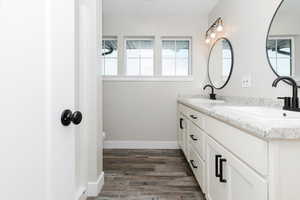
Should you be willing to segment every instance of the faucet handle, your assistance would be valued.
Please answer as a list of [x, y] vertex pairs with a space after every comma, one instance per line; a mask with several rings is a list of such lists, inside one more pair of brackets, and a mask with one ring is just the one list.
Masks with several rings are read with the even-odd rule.
[[216, 100], [216, 94], [212, 93], [211, 95], [210, 93], [210, 99], [212, 100]]
[[291, 97], [277, 97], [277, 99], [281, 99], [284, 100], [284, 104], [283, 109], [286, 110], [290, 109], [291, 107]]

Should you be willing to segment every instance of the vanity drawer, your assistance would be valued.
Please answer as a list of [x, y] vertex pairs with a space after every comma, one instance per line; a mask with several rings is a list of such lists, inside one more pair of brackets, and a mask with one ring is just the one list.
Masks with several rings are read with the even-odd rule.
[[268, 143], [265, 141], [249, 134], [239, 129], [229, 125], [225, 123], [210, 117], [207, 117], [205, 121], [205, 132], [237, 157], [246, 163], [258, 172], [263, 175], [268, 175]]
[[189, 109], [188, 107], [180, 103], [178, 105], [178, 111], [187, 117], [188, 117]]
[[201, 113], [198, 111], [192, 109], [188, 107], [186, 107], [187, 115], [188, 115], [187, 117], [199, 127], [203, 129], [204, 129], [204, 118], [205, 116]]
[[200, 186], [203, 192], [206, 193], [205, 188], [206, 190], [205, 183], [205, 163], [201, 158], [196, 152], [193, 148], [190, 148], [190, 158], [189, 163], [191, 167], [196, 179]]
[[203, 160], [205, 160], [205, 133], [199, 128], [194, 124], [192, 123], [190, 123], [188, 139], [189, 140], [189, 144], [193, 147]]
[[186, 106], [182, 104], [178, 104], [178, 111], [184, 115], [190, 120], [196, 124], [198, 126], [203, 129], [204, 127], [204, 119], [205, 115], [201, 113], [200, 112], [188, 107], [189, 106]]

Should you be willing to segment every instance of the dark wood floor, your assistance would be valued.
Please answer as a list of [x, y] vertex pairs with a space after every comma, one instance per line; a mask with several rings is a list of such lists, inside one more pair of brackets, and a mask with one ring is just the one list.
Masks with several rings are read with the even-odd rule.
[[105, 184], [100, 195], [92, 200], [115, 200], [119, 199], [130, 200], [204, 200], [203, 195], [185, 159], [180, 150], [104, 150], [104, 162]]

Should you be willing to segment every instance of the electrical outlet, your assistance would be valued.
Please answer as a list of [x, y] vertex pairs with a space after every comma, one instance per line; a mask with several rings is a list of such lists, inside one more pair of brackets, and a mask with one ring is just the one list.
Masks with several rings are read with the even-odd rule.
[[248, 76], [244, 76], [242, 79], [242, 88], [250, 88], [252, 84], [251, 76], [249, 74]]

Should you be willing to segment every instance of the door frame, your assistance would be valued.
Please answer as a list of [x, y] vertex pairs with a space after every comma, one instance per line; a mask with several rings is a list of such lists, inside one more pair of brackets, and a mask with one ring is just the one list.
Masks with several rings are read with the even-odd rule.
[[79, 96], [77, 96], [79, 101], [77, 106], [84, 111], [86, 123], [77, 130], [79, 135], [82, 136], [80, 142], [82, 145], [80, 152], [82, 158], [76, 179], [77, 181], [81, 179], [81, 186], [77, 184], [79, 186], [76, 199], [86, 199], [87, 196], [97, 196], [103, 187], [104, 181], [104, 173], [99, 173], [103, 168], [98, 164], [103, 162], [102, 161], [101, 151], [99, 151], [99, 144], [102, 139], [102, 93], [101, 62], [102, 57], [100, 53], [102, 34], [102, 0], [77, 0], [78, 14], [77, 18], [78, 22], [77, 26], [78, 56], [78, 73], [77, 77], [79, 78]]
[[[102, 0], [46, 0], [46, 43], [48, 50], [47, 54], [49, 63], [47, 67], [49, 73], [47, 82], [48, 104], [47, 110], [48, 114], [47, 144], [46, 184], [46, 200], [80, 200], [92, 195], [95, 196], [99, 193], [103, 184], [103, 174], [98, 175], [98, 147], [99, 133], [102, 128], [102, 116], [98, 114], [102, 111], [101, 106], [101, 91], [98, 86], [98, 77], [101, 73], [101, 56], [97, 53], [100, 47], [101, 29], [102, 23], [98, 16], [102, 14]], [[74, 111], [78, 109], [83, 113], [83, 120], [80, 126], [76, 127], [72, 125], [68, 127], [64, 127], [57, 123], [61, 113], [65, 109], [70, 109]], [[58, 93], [64, 91], [59, 87], [74, 88], [74, 91], [67, 94], [73, 94], [74, 102], [61, 102], [57, 97]], [[74, 76], [74, 81], [64, 83], [60, 81], [56, 82], [58, 73], [61, 81], [64, 76]], [[62, 152], [64, 147], [66, 151], [63, 156], [56, 152]], [[98, 191], [93, 189], [96, 183]], [[69, 144], [63, 144], [66, 140]], [[72, 65], [76, 68], [71, 70]], [[61, 144], [56, 142], [61, 140]], [[65, 161], [66, 156], [70, 156]], [[69, 55], [68, 57], [64, 58], [65, 55]], [[71, 100], [70, 96], [66, 99]], [[81, 147], [77, 146], [81, 143]], [[57, 151], [56, 148], [61, 148]]]

